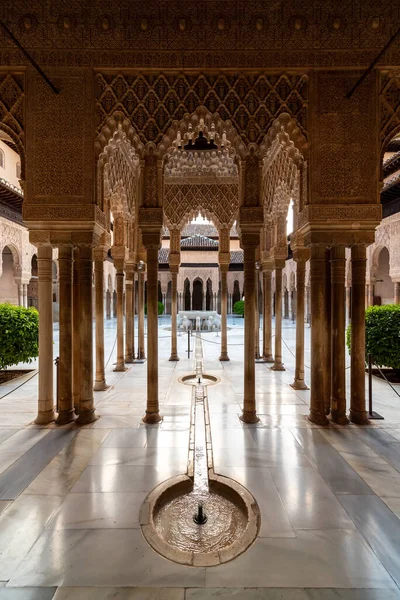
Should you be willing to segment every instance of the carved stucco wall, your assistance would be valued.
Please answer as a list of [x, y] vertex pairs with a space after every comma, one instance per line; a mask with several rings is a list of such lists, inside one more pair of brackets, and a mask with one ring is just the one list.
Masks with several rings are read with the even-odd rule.
[[380, 225], [376, 228], [376, 234], [375, 243], [368, 247], [367, 252], [367, 283], [369, 283], [371, 277], [373, 278], [376, 267], [378, 263], [379, 253], [384, 246], [389, 250], [389, 263], [390, 267], [389, 274], [393, 281], [400, 281], [400, 212], [384, 219]]

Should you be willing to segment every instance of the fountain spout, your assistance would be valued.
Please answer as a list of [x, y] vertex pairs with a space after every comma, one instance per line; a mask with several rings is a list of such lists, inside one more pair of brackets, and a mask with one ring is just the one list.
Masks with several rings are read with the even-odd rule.
[[207, 517], [205, 513], [203, 511], [203, 507], [202, 503], [198, 503], [198, 508], [197, 513], [193, 514], [193, 519], [196, 524], [201, 525], [205, 524], [207, 521]]

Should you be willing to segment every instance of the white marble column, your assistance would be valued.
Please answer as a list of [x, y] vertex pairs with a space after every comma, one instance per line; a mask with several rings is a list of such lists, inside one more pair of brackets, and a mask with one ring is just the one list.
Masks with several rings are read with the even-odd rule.
[[325, 410], [326, 374], [325, 368], [326, 360], [325, 360], [328, 338], [326, 329], [327, 325], [325, 311], [326, 267], [325, 247], [321, 245], [311, 245], [310, 272], [311, 294], [311, 373], [310, 412], [308, 417], [310, 421], [319, 425], [327, 425], [328, 421]]
[[219, 359], [221, 361], [229, 361], [228, 351], [227, 344], [227, 279], [227, 274], [229, 265], [225, 264], [220, 264], [221, 290], [221, 353]]
[[346, 262], [344, 245], [338, 245], [330, 249], [331, 265], [331, 298], [335, 300], [331, 304], [331, 348], [332, 352], [331, 361], [331, 368], [332, 374], [330, 396], [330, 419], [334, 422], [342, 425], [350, 423], [346, 415], [346, 392], [345, 359], [346, 348], [345, 341], [345, 272]]
[[352, 313], [351, 326], [351, 387], [350, 410], [350, 421], [357, 424], [365, 424], [369, 422], [365, 402], [365, 305], [364, 301], [365, 287], [366, 263], [366, 248], [364, 244], [352, 246], [351, 252], [352, 285], [351, 308]]
[[170, 267], [172, 280], [171, 285], [171, 354], [169, 360], [172, 361], [178, 361], [179, 357], [177, 351], [177, 280], [179, 267], [174, 268]]
[[400, 304], [400, 282], [394, 282], [394, 303], [396, 304]]
[[271, 367], [272, 370], [280, 371], [284, 371], [285, 369], [282, 362], [282, 267], [281, 265], [276, 265], [275, 268], [275, 356], [273, 365]]
[[74, 409], [76, 414], [79, 414], [80, 394], [81, 369], [80, 354], [80, 295], [79, 291], [80, 287], [79, 278], [79, 249], [74, 247], [73, 256], [73, 290], [72, 294], [73, 314], [73, 326], [72, 349], [73, 355], [72, 359], [73, 381], [73, 391]]
[[92, 248], [87, 246], [79, 246], [79, 285], [80, 333], [80, 356], [81, 372], [80, 391], [79, 414], [77, 421], [80, 424], [87, 424], [92, 422], [97, 419], [94, 406], [93, 387], [93, 337], [92, 292], [93, 288], [92, 283]]
[[143, 262], [138, 265], [138, 349], [137, 360], [145, 360], [146, 358], [144, 335], [144, 274], [145, 266]]
[[94, 251], [95, 285], [95, 305], [96, 335], [95, 339], [96, 347], [96, 367], [94, 387], [94, 391], [102, 391], [108, 388], [105, 376], [104, 353], [104, 296], [103, 292], [104, 288], [104, 261], [107, 255], [106, 249], [100, 248], [96, 248]]
[[241, 241], [244, 252], [244, 294], [245, 298], [244, 329], [244, 336], [245, 340], [244, 351], [244, 394], [243, 409], [240, 419], [247, 423], [255, 423], [259, 421], [256, 411], [255, 384], [255, 363], [254, 358], [255, 338], [255, 263], [256, 249], [259, 243], [259, 236], [251, 236], [250, 240]]
[[272, 324], [271, 317], [272, 309], [271, 286], [271, 272], [268, 268], [263, 271], [263, 357], [264, 361], [270, 363], [274, 361], [272, 354]]
[[126, 328], [125, 337], [125, 363], [133, 363], [135, 358], [134, 353], [134, 312], [133, 314], [134, 306], [134, 265], [130, 263], [126, 265], [126, 273], [125, 290], [126, 288], [125, 299]]
[[53, 311], [52, 248], [49, 246], [38, 246], [37, 258], [38, 268], [38, 299], [39, 321], [39, 355], [38, 414], [35, 420], [35, 424], [47, 424], [55, 420], [53, 386]]
[[142, 420], [148, 424], [154, 424], [159, 422], [162, 418], [159, 411], [158, 384], [158, 277], [158, 264], [159, 234], [147, 234], [143, 232], [142, 235], [144, 245], [147, 251], [147, 330], [148, 340], [147, 363], [147, 401], [146, 412]]
[[118, 259], [113, 261], [116, 268], [117, 294], [117, 362], [114, 371], [120, 372], [126, 370], [124, 356], [124, 266], [125, 266], [123, 261]]
[[296, 349], [295, 376], [294, 381], [291, 385], [294, 389], [307, 390], [308, 388], [305, 382], [304, 377], [304, 322], [305, 292], [305, 261], [297, 258], [296, 263], [296, 326]]
[[28, 285], [27, 283], [23, 283], [23, 306], [26, 308], [28, 308]]
[[58, 384], [59, 395], [58, 402], [58, 415], [55, 423], [62, 425], [69, 423], [75, 420], [72, 383], [73, 368], [72, 351], [72, 311], [73, 307], [72, 298], [72, 269], [73, 251], [72, 246], [68, 245], [58, 247], [59, 279], [60, 300], [59, 309], [59, 351]]

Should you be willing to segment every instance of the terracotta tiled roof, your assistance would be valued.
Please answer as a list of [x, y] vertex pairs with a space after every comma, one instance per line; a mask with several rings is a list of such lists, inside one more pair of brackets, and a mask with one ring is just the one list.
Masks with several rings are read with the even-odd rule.
[[194, 234], [181, 240], [181, 249], [202, 250], [218, 250], [219, 242], [203, 235], [198, 234]]
[[[194, 224], [192, 223], [185, 226], [181, 232], [182, 237], [190, 237], [197, 234], [212, 238], [219, 238], [218, 230], [211, 224]], [[230, 237], [233, 238], [238, 238], [238, 234], [235, 225], [231, 228]], [[163, 227], [163, 238], [169, 238], [170, 236], [169, 231], [167, 227]]]

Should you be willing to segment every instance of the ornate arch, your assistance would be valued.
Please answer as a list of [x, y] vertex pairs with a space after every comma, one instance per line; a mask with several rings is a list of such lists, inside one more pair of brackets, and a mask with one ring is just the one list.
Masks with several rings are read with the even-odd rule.
[[390, 141], [396, 134], [400, 132], [400, 69], [381, 70], [380, 77], [380, 93], [379, 98], [380, 120], [380, 130], [379, 135], [381, 163], [382, 165], [384, 151]]
[[26, 165], [24, 141], [24, 75], [15, 73], [6, 72], [0, 74], [0, 110], [1, 118], [0, 129], [6, 133], [11, 139], [15, 145], [20, 158], [21, 166], [21, 180], [25, 180], [25, 171]]
[[308, 91], [308, 78], [306, 74], [283, 73], [279, 74], [229, 73], [217, 73], [153, 72], [137, 72], [133, 74], [115, 73], [96, 73], [96, 97], [97, 129], [99, 133], [109, 117], [117, 111], [123, 114], [136, 129], [143, 146], [148, 140], [160, 145], [162, 140], [175, 121], [181, 121], [185, 113], [192, 114], [199, 107], [203, 107], [213, 116], [216, 112], [222, 120], [231, 122], [246, 147], [252, 143], [261, 144], [264, 136], [273, 121], [282, 113], [288, 113], [297, 123], [299, 128], [305, 133], [307, 127]]

